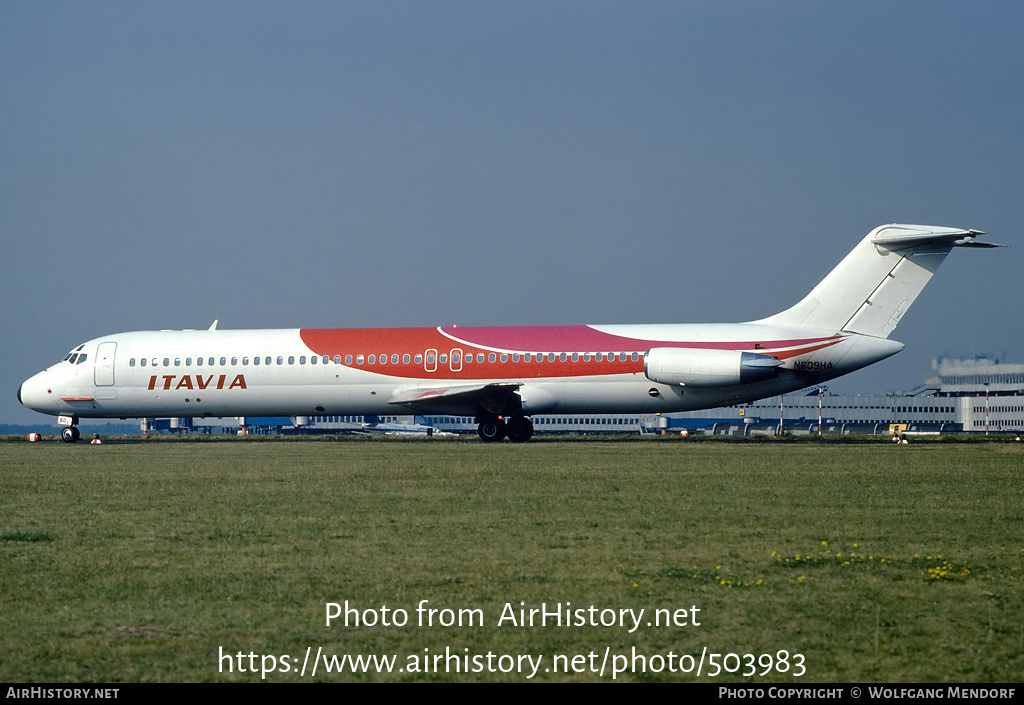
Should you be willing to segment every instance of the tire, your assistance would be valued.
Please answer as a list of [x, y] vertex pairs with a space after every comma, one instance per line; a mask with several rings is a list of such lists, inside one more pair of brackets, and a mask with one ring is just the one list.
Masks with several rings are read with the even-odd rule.
[[523, 417], [518, 417], [510, 420], [507, 425], [507, 435], [510, 441], [514, 443], [522, 443], [528, 441], [533, 435], [534, 430], [532, 422], [528, 419]]
[[61, 434], [62, 440], [67, 443], [73, 443], [78, 441], [80, 437], [80, 433], [78, 428], [74, 426], [69, 426], [62, 429]]
[[478, 426], [478, 436], [485, 442], [499, 442], [506, 436], [506, 427], [503, 421], [495, 419], [481, 422]]

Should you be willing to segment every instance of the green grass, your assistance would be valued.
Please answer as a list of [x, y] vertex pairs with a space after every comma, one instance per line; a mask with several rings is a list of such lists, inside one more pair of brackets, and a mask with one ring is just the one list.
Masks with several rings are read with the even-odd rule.
[[[219, 671], [218, 652], [304, 656], [307, 647], [328, 653], [397, 654], [402, 667], [410, 654], [545, 654], [537, 680], [610, 680], [610, 674], [544, 672], [554, 654], [613, 654], [674, 655], [710, 653], [803, 654], [807, 676], [773, 673], [748, 681], [1024, 681], [1024, 488], [1020, 479], [1024, 448], [1012, 443], [819, 444], [815, 443], [561, 442], [487, 445], [460, 441], [318, 441], [183, 442], [145, 441], [68, 446], [58, 443], [0, 443], [0, 681], [254, 681], [257, 674]], [[569, 602], [576, 608], [646, 609], [644, 624], [637, 631], [601, 626], [520, 628], [496, 624], [506, 602], [517, 608]], [[325, 625], [325, 603], [347, 601], [362, 610], [405, 609], [411, 618], [405, 627]], [[322, 664], [315, 680], [526, 680], [519, 673], [325, 675]], [[423, 599], [433, 608], [481, 610], [484, 625], [418, 627], [414, 608]], [[647, 627], [651, 610], [698, 607], [700, 626]], [[697, 680], [696, 675], [666, 672], [618, 674], [620, 680]], [[312, 680], [308, 673], [268, 673], [267, 681]], [[741, 672], [711, 680], [743, 680]]]

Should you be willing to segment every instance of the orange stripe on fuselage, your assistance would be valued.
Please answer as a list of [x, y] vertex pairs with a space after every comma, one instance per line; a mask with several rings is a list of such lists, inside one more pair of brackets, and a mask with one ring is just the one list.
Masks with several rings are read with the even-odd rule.
[[[525, 379], [614, 375], [644, 372], [644, 351], [654, 347], [701, 348], [753, 352], [787, 359], [833, 345], [842, 337], [752, 342], [656, 341], [608, 335], [586, 326], [549, 326], [545, 327], [492, 328], [300, 329], [300, 337], [313, 353], [332, 358], [339, 355], [344, 366], [386, 376], [419, 379], [438, 378], [476, 380], [510, 378]], [[446, 356], [446, 361], [435, 360], [433, 371], [429, 371], [425, 359], [429, 350]], [[452, 352], [460, 354], [461, 371], [452, 361]], [[358, 354], [364, 356], [362, 365], [355, 362]], [[416, 354], [424, 356], [420, 364], [415, 363]], [[410, 363], [402, 362], [404, 355], [410, 355]], [[474, 362], [464, 362], [468, 355], [473, 355]], [[353, 362], [346, 364], [344, 359], [350, 354]], [[508, 356], [506, 362], [501, 362], [502, 351]], [[626, 360], [617, 359], [622, 352], [627, 354]], [[514, 354], [521, 356], [518, 362], [511, 361]], [[552, 352], [556, 356], [554, 361], [547, 360]], [[387, 358], [386, 365], [379, 362], [382, 356]], [[614, 361], [607, 358], [612, 352], [616, 355]], [[485, 362], [475, 361], [481, 353]], [[532, 358], [529, 363], [524, 360], [528, 353]], [[577, 362], [570, 359], [574, 353], [578, 356]], [[494, 352], [495, 362], [487, 361]], [[367, 362], [372, 354], [375, 364]], [[597, 353], [605, 358], [598, 362]], [[591, 360], [583, 360], [589, 352]], [[398, 363], [391, 362], [396, 354]]]
[[775, 352], [770, 354], [780, 360], [788, 359], [829, 347], [841, 342], [841, 337], [828, 342], [816, 345], [784, 351]]

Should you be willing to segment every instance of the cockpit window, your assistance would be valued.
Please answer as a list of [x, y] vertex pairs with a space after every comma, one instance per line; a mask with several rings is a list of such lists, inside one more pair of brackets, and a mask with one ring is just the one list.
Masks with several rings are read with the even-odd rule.
[[77, 353], [72, 353], [69, 357], [69, 361], [71, 364], [75, 364], [76, 362], [77, 357]]
[[81, 364], [86, 361], [87, 357], [87, 354], [83, 353], [78, 356], [78, 359], [77, 364]]
[[[62, 360], [62, 362], [67, 361], [72, 364], [76, 364], [76, 360], [72, 357], [83, 349], [85, 344], [81, 344], [66, 355]], [[85, 359], [83, 355], [83, 360]]]

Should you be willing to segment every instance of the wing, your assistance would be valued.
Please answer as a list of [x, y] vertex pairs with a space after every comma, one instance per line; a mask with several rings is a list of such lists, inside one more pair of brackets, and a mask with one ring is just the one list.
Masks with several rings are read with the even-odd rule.
[[521, 411], [523, 403], [517, 391], [523, 386], [519, 383], [487, 383], [487, 384], [447, 386], [396, 390], [388, 404], [404, 406], [420, 414], [468, 415], [477, 416], [481, 414], [498, 415], [506, 415]]

